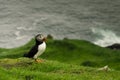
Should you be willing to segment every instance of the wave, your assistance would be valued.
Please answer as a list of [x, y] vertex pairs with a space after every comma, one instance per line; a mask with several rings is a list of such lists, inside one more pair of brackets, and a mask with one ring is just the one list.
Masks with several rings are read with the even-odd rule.
[[33, 27], [17, 27], [17, 30], [27, 30], [25, 31], [33, 30]]
[[93, 43], [97, 45], [99, 45], [103, 47], [105, 47], [112, 44], [116, 43], [120, 43], [120, 36], [118, 36], [112, 31], [105, 29], [95, 28], [91, 28], [91, 29], [93, 33], [94, 34], [98, 36], [96, 38], [95, 36], [95, 41]]

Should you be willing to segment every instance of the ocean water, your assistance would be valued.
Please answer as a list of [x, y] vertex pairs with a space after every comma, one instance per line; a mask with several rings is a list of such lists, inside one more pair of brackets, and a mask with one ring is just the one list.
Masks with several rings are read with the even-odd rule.
[[50, 34], [54, 36], [55, 39], [62, 39], [66, 37], [72, 39], [81, 39], [90, 41], [93, 43], [104, 47], [110, 45], [114, 43], [120, 43], [120, 0], [70, 0], [0, 0], [0, 47], [9, 48], [17, 47], [25, 44], [26, 43], [37, 34], [40, 33], [46, 35]]

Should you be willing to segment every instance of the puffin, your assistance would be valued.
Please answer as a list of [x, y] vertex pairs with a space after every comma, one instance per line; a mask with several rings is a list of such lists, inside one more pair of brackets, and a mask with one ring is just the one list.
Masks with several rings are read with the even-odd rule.
[[46, 36], [45, 38], [43, 34], [37, 34], [35, 37], [35, 44], [30, 50], [27, 54], [24, 54], [24, 57], [32, 58], [35, 59], [36, 62], [41, 62], [43, 61], [37, 58], [42, 54], [43, 54], [46, 49]]

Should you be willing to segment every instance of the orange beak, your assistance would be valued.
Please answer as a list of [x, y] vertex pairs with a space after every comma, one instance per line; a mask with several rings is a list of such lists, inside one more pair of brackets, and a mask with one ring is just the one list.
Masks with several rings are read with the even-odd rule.
[[44, 36], [43, 41], [45, 41], [46, 43], [47, 38], [45, 37]]

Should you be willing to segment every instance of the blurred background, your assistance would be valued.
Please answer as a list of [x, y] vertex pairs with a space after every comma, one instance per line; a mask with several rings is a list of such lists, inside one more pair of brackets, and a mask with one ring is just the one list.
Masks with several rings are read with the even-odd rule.
[[38, 33], [41, 33], [46, 35], [50, 34], [56, 39], [61, 39], [65, 38], [74, 39], [79, 39], [86, 40], [101, 46], [106, 46], [110, 45], [114, 43], [120, 43], [120, 0], [71, 0], [0, 0], [0, 47], [7, 48], [11, 48], [20, 46], [26, 43]]

